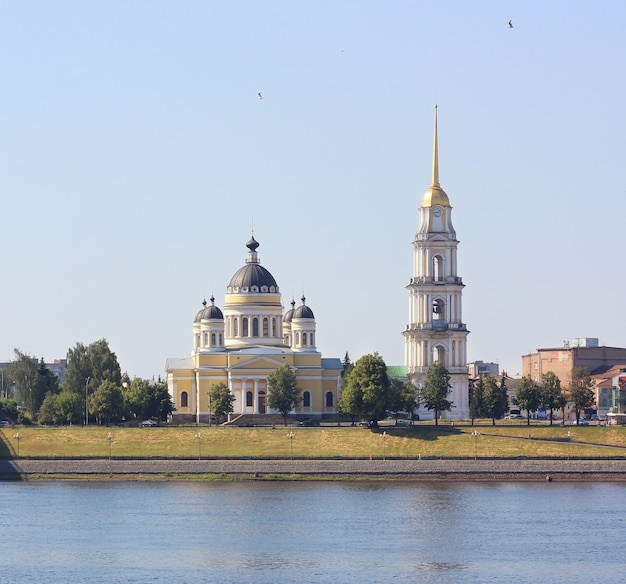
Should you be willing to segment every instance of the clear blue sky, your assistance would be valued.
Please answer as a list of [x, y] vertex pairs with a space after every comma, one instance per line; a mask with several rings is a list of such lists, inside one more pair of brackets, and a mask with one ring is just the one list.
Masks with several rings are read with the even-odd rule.
[[450, 197], [458, 240], [470, 360], [497, 361], [512, 374], [521, 370], [521, 354], [577, 337], [598, 337], [605, 345], [626, 346], [623, 218], [626, 210], [626, 2], [615, 1], [335, 1], [45, 1], [1, 2], [0, 7], [0, 192], [2, 197], [0, 339], [0, 361], [11, 360], [14, 346], [47, 360], [64, 357], [69, 347], [105, 337], [130, 376], [162, 375], [166, 358], [188, 356], [192, 345], [191, 324], [205, 294], [223, 305], [226, 284], [243, 263], [252, 222], [262, 263], [277, 279], [286, 306], [304, 293], [317, 318], [318, 347], [327, 358], [378, 351], [389, 364], [404, 364], [403, 330], [408, 321], [407, 283], [412, 274], [412, 246], [421, 198], [430, 181], [433, 105], [439, 103], [440, 182]]

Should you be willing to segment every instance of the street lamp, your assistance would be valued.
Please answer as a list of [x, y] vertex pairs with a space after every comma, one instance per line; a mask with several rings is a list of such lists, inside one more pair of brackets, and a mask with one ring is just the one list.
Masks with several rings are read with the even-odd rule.
[[201, 458], [201, 441], [202, 437], [201, 433], [198, 432], [195, 436], [195, 437], [198, 441], [198, 460], [202, 459]]
[[107, 437], [109, 445], [109, 460], [111, 460], [112, 456], [112, 442], [113, 438], [111, 432], [109, 432]]
[[386, 442], [387, 436], [388, 436], [386, 431], [383, 431], [382, 435], [381, 436], [383, 443], [383, 460], [386, 460]]
[[18, 431], [17, 433], [14, 434], [14, 438], [16, 439], [17, 443], [17, 456], [19, 459], [20, 455], [20, 442], [21, 436]]
[[570, 431], [567, 432], [568, 440], [568, 460], [570, 460], [571, 456], [571, 447], [572, 435]]
[[475, 460], [477, 460], [477, 442], [478, 436], [481, 434], [477, 431], [475, 429], [472, 433], [473, 437], [474, 435], [475, 454]]
[[293, 432], [289, 432], [287, 436], [289, 438], [290, 442], [290, 452], [291, 458], [293, 461], [293, 441], [295, 437], [295, 435]]
[[90, 378], [91, 377], [87, 377], [86, 383], [85, 386], [85, 426], [89, 425], [88, 424], [88, 389]]

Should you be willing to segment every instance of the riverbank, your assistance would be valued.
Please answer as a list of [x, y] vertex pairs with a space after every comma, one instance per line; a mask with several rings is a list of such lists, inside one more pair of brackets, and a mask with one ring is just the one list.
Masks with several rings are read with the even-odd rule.
[[447, 459], [423, 460], [202, 460], [161, 459], [153, 460], [79, 459], [18, 459], [0, 461], [0, 478], [4, 480], [57, 480], [61, 479], [106, 480], [355, 480], [482, 481], [626, 481], [626, 460], [451, 460]]

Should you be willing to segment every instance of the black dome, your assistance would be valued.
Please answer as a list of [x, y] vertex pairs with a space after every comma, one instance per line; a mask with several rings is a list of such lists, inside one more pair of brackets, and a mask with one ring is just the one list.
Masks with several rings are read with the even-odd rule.
[[283, 323], [287, 323], [291, 322], [295, 311], [295, 302], [296, 301], [292, 300], [291, 305], [291, 309], [286, 312], [283, 318]]
[[218, 307], [214, 305], [214, 299], [212, 296], [211, 301], [211, 305], [207, 306], [206, 299], [203, 303], [203, 308], [197, 314], [195, 318], [194, 322], [200, 322], [201, 320], [212, 319], [218, 319], [223, 320], [223, 313]]
[[305, 298], [303, 295], [302, 299], [302, 305], [295, 309], [293, 314], [292, 319], [315, 319], [313, 312], [305, 303]]
[[269, 292], [273, 292], [277, 291], [277, 284], [273, 276], [269, 271], [259, 264], [253, 264], [251, 263], [244, 266], [237, 271], [231, 279], [229, 284], [229, 288], [238, 288], [243, 289], [247, 287], [248, 291], [252, 291], [252, 287], [257, 287], [259, 292], [263, 290], [260, 289], [265, 286]]

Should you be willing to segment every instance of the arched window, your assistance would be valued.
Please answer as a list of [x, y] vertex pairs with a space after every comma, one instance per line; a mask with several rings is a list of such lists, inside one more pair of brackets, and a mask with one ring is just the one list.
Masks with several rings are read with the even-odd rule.
[[215, 333], [211, 333], [211, 346], [215, 346], [216, 344], [216, 335]]
[[181, 408], [187, 408], [188, 406], [188, 393], [184, 390], [180, 395], [180, 404]]
[[248, 337], [249, 329], [248, 322], [248, 318], [244, 317], [242, 321], [242, 337]]
[[195, 342], [195, 348], [199, 348], [200, 344], [200, 334], [196, 334], [195, 337], [194, 344]]
[[307, 408], [311, 407], [311, 395], [309, 391], [304, 391], [303, 394], [302, 399], [302, 403], [303, 407]]
[[437, 362], [441, 362], [442, 364], [446, 365], [445, 358], [445, 349], [442, 345], [438, 345], [433, 348], [432, 360], [433, 358], [433, 363]]
[[236, 317], [233, 321], [233, 337], [237, 337], [238, 335], [238, 320]]
[[325, 404], [327, 408], [332, 408], [334, 403], [334, 396], [332, 392], [328, 390], [325, 395]]
[[248, 407], [252, 407], [253, 403], [253, 394], [251, 391], [247, 391], [246, 394], [246, 406]]
[[259, 335], [259, 319], [255, 316], [252, 320], [252, 336], [254, 337], [258, 337]]
[[303, 332], [302, 337], [302, 342], [303, 346], [307, 346], [307, 333], [305, 332]]
[[264, 317], [263, 320], [263, 337], [268, 337], [269, 335], [269, 319], [266, 317]]
[[204, 335], [204, 346], [207, 346], [208, 344], [208, 333], [205, 332]]
[[274, 316], [272, 319], [272, 331], [271, 335], [272, 337], [276, 337], [278, 336], [276, 323], [276, 319]]
[[298, 332], [296, 332], [295, 343], [296, 346], [300, 346], [300, 333]]
[[314, 338], [314, 334], [312, 331], [310, 334], [310, 346], [313, 347], [315, 346]]
[[219, 346], [221, 347], [223, 344], [223, 334], [221, 333], [219, 333]]

